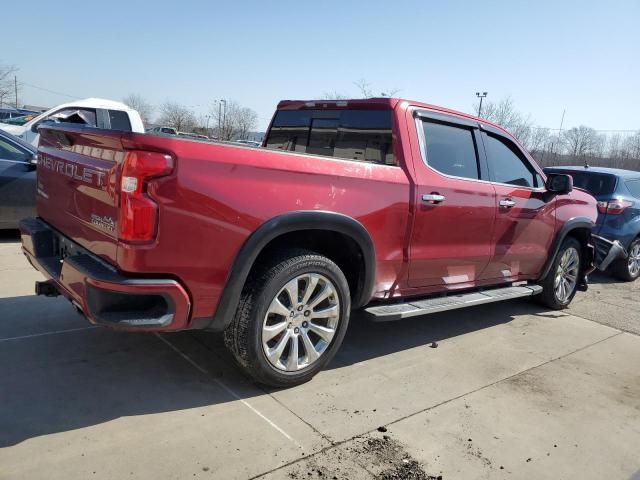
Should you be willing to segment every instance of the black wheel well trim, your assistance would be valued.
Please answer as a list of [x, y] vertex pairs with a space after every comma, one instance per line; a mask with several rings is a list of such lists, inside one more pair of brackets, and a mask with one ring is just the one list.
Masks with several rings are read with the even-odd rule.
[[572, 232], [577, 230], [586, 229], [591, 232], [594, 222], [586, 217], [574, 217], [567, 221], [556, 235], [550, 249], [550, 254], [540, 275], [539, 278], [542, 279], [546, 277], [550, 270], [561, 246], [564, 241]]
[[360, 248], [363, 259], [364, 274], [361, 289], [352, 296], [352, 308], [359, 308], [367, 304], [372, 297], [375, 285], [376, 263], [375, 249], [369, 233], [363, 225], [352, 217], [339, 213], [320, 210], [304, 210], [285, 213], [274, 217], [261, 224], [245, 241], [237, 253], [227, 278], [213, 317], [207, 321], [203, 319], [192, 319], [193, 328], [204, 328], [216, 331], [222, 331], [228, 326], [232, 319], [246, 281], [259, 255], [273, 240], [287, 233], [315, 230], [322, 230], [336, 232], [350, 237]]

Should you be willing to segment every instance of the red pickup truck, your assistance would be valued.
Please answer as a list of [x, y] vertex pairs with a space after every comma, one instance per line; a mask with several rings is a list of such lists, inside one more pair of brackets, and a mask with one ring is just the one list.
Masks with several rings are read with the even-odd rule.
[[571, 176], [546, 175], [510, 134], [485, 120], [420, 102], [385, 98], [361, 100], [281, 101], [260, 148], [74, 126], [43, 126], [38, 152], [37, 217], [21, 221], [23, 250], [31, 263], [49, 279], [36, 285], [37, 294], [66, 296], [92, 323], [133, 331], [171, 331], [189, 329], [224, 331], [225, 340], [240, 365], [259, 382], [279, 387], [310, 380], [333, 356], [342, 342], [352, 309], [363, 309], [373, 320], [391, 320], [519, 297], [535, 296], [549, 308], [566, 308], [578, 289], [585, 289], [595, 253], [589, 236], [597, 214], [596, 201], [584, 191], [572, 190]]

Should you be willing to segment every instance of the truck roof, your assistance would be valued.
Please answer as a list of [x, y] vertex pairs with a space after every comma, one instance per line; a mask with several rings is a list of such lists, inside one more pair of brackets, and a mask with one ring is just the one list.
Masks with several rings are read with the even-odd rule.
[[434, 111], [458, 116], [491, 126], [508, 133], [502, 126], [470, 114], [435, 105], [403, 98], [391, 97], [374, 97], [376, 98], [358, 99], [343, 99], [329, 100], [325, 99], [309, 100], [283, 100], [278, 103], [277, 110], [295, 110], [325, 108], [338, 109], [354, 108], [359, 109], [387, 109], [392, 110], [400, 103], [405, 102], [409, 105], [418, 107]]

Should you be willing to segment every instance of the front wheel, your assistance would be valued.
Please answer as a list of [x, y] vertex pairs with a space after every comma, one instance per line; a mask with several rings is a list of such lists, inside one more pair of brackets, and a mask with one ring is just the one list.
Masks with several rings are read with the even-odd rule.
[[573, 237], [566, 238], [558, 252], [551, 268], [546, 276], [540, 283], [543, 288], [542, 293], [538, 296], [538, 300], [544, 305], [555, 310], [564, 309], [569, 305], [576, 293], [581, 269], [582, 258], [581, 254], [582, 248], [580, 243]]
[[225, 332], [225, 342], [240, 366], [251, 376], [260, 383], [276, 387], [293, 386], [309, 380], [329, 362], [341, 345], [349, 322], [350, 308], [349, 286], [343, 273], [337, 265], [326, 257], [307, 251], [298, 251], [283, 255], [269, 265], [264, 267], [250, 278], [244, 289], [234, 319]]

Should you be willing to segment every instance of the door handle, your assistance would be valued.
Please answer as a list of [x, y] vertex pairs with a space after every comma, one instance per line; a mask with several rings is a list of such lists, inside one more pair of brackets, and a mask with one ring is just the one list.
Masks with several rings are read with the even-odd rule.
[[513, 200], [509, 199], [502, 199], [504, 200], [500, 200], [499, 203], [500, 207], [509, 208], [511, 208], [515, 206], [515, 202]]
[[422, 201], [431, 204], [437, 204], [442, 202], [445, 200], [445, 196], [435, 193], [431, 193], [433, 194], [423, 194], [422, 197]]

